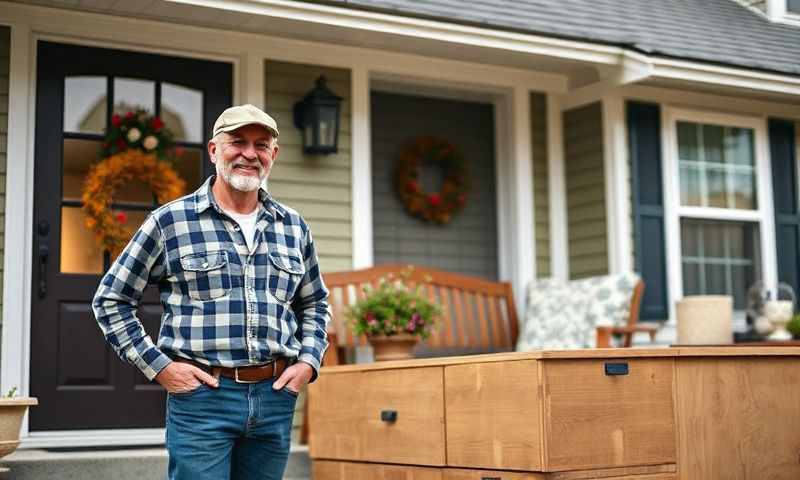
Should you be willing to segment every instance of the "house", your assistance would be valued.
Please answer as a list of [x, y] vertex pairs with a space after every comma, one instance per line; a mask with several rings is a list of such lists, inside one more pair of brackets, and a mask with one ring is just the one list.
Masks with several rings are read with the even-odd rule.
[[[138, 373], [122, 365], [105, 346], [92, 317], [89, 301], [108, 258], [83, 224], [79, 191], [112, 116], [140, 107], [161, 116], [183, 148], [178, 173], [193, 186], [212, 172], [204, 148], [213, 120], [226, 105], [244, 103], [265, 106], [281, 125], [281, 156], [268, 184], [274, 196], [303, 212], [315, 234], [323, 271], [348, 270], [388, 261], [419, 263], [513, 282], [520, 303], [524, 286], [537, 276], [576, 277], [631, 270], [641, 272], [647, 283], [642, 318], [668, 321], [662, 341], [674, 338], [674, 301], [692, 293], [733, 294], [737, 311], [745, 310], [747, 288], [757, 281], [786, 281], [800, 292], [800, 215], [797, 152], [800, 113], [800, 4], [799, 0], [569, 1], [338, 0], [322, 1], [258, 0], [0, 1], [0, 150], [3, 224], [2, 355], [0, 365], [3, 392], [14, 386], [41, 399], [23, 427], [25, 447], [70, 447], [159, 444], [162, 440], [163, 396]], [[462, 208], [442, 225], [428, 225], [407, 214], [395, 193], [397, 157], [416, 137], [443, 137], [463, 155], [471, 183]], [[305, 155], [291, 112], [321, 74], [342, 101], [337, 154]], [[153, 196], [139, 184], [119, 193], [119, 207], [130, 225], [143, 220]], [[146, 297], [141, 316], [150, 332], [157, 332], [160, 314], [156, 297]], [[439, 168], [419, 188], [434, 193]]]

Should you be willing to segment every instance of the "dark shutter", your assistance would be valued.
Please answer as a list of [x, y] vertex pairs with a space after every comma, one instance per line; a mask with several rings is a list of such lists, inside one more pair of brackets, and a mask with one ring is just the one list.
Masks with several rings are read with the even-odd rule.
[[641, 310], [640, 318], [644, 320], [663, 320], [668, 318], [668, 294], [666, 266], [665, 225], [663, 198], [660, 109], [658, 105], [634, 102], [627, 102], [627, 118], [631, 167], [634, 231], [635, 269], [643, 278], [646, 285]]
[[778, 269], [778, 280], [790, 284], [796, 292], [800, 292], [800, 266], [798, 252], [800, 252], [800, 215], [798, 211], [797, 172], [795, 134], [795, 128], [793, 122], [779, 119], [769, 119], [769, 139], [772, 169], [775, 214], [776, 218], [776, 238]]

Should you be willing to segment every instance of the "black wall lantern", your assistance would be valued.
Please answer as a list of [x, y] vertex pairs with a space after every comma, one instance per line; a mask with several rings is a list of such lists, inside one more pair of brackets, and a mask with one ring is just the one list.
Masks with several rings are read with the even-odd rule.
[[303, 152], [309, 154], [327, 154], [338, 153], [338, 138], [340, 123], [340, 107], [342, 98], [333, 93], [326, 85], [326, 80], [324, 76], [320, 76], [316, 81], [316, 86], [300, 101], [294, 105], [294, 121], [296, 126], [302, 132]]

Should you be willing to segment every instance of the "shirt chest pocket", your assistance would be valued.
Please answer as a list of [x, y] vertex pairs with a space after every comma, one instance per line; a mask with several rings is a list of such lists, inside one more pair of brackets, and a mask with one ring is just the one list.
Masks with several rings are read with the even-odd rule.
[[272, 295], [281, 302], [288, 303], [292, 301], [295, 294], [305, 273], [305, 267], [298, 252], [291, 251], [286, 254], [282, 254], [275, 252], [269, 252], [270, 268], [268, 279], [268, 287]]
[[187, 294], [192, 300], [206, 301], [215, 299], [229, 294], [231, 287], [231, 282], [227, 255], [227, 251], [215, 251], [189, 254], [181, 257], [181, 264]]

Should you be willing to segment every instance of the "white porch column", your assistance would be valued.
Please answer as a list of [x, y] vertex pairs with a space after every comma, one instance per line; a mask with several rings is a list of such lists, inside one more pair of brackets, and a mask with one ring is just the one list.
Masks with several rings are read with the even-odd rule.
[[629, 172], [626, 133], [624, 101], [621, 97], [613, 96], [606, 96], [602, 101], [606, 209], [608, 254], [608, 267], [609, 273], [618, 273], [633, 270], [632, 247], [632, 232], [631, 225]]
[[[5, 224], [6, 240], [4, 262], [2, 345], [2, 394], [15, 386], [20, 396], [29, 395], [29, 324], [26, 319], [30, 318], [30, 260], [32, 252], [31, 229], [33, 184], [32, 169], [32, 152], [28, 148], [28, 134], [33, 128], [31, 87], [34, 83], [30, 77], [34, 52], [31, 46], [30, 28], [26, 25], [11, 25], [10, 54], [6, 191], [6, 209]], [[26, 437], [28, 430], [27, 416], [22, 425], [21, 437]]]
[[550, 233], [551, 272], [553, 277], [565, 280], [569, 278], [568, 214], [567, 208], [565, 170], [563, 140], [563, 117], [561, 96], [553, 93], [547, 95], [547, 135], [548, 157], [548, 178]]
[[[263, 55], [252, 51], [245, 54], [242, 69], [241, 82], [243, 83], [238, 90], [242, 92], [240, 99], [242, 103], [248, 103], [263, 109], [270, 107], [265, 104], [265, 91], [266, 87], [265, 80], [265, 59]], [[240, 103], [238, 100], [234, 98], [234, 103]], [[290, 127], [288, 124], [282, 128]]]
[[373, 265], [372, 183], [371, 174], [370, 87], [369, 71], [364, 66], [355, 66], [351, 71], [351, 97], [352, 101], [351, 110], [351, 196], [352, 252], [352, 267], [356, 269], [369, 267]]
[[530, 93], [528, 87], [519, 85], [514, 87], [512, 97], [512, 123], [511, 127], [512, 137], [512, 159], [510, 167], [511, 185], [511, 228], [503, 234], [512, 235], [511, 244], [511, 272], [518, 312], [522, 313], [524, 306], [524, 289], [535, 277], [536, 248], [535, 235], [533, 167], [530, 108]]

